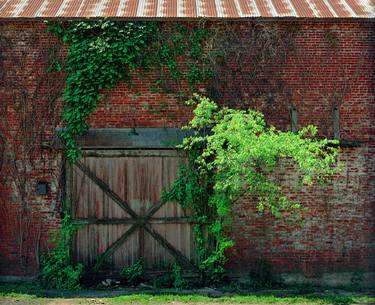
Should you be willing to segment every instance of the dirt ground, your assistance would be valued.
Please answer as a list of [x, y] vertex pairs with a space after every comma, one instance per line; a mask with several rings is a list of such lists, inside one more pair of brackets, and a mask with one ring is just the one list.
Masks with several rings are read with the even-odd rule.
[[101, 299], [82, 299], [78, 298], [72, 299], [54, 299], [46, 298], [24, 299], [15, 297], [0, 297], [0, 304], [3, 305], [102, 305], [109, 304], [109, 303]]

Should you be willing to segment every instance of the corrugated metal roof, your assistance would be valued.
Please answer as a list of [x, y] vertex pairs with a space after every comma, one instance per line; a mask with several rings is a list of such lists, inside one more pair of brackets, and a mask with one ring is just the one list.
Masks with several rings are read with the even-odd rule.
[[58, 17], [75, 18], [106, 17], [129, 18], [166, 18], [170, 17], [185, 18], [209, 17], [228, 18], [259, 17], [285, 17], [338, 18], [375, 18], [375, 0], [0, 0], [0, 18], [54, 18]]

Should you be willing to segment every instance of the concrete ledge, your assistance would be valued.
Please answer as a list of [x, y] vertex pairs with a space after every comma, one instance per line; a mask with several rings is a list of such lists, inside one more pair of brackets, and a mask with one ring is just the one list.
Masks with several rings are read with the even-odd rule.
[[35, 277], [17, 276], [12, 276], [0, 275], [0, 282], [4, 282], [9, 283], [17, 282], [21, 281], [26, 282], [32, 282], [37, 278]]
[[319, 276], [315, 277], [307, 277], [300, 273], [282, 273], [281, 276], [282, 279], [285, 284], [310, 284], [320, 286], [324, 286], [332, 288], [348, 287], [352, 285], [356, 278], [363, 280], [358, 282], [361, 287], [366, 288], [375, 289], [375, 272], [344, 272], [342, 273], [323, 273]]

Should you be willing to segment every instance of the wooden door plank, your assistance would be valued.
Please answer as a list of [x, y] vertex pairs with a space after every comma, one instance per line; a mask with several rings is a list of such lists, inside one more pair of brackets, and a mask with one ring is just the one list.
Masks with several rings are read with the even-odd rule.
[[145, 230], [169, 252], [181, 265], [190, 268], [188, 269], [198, 270], [198, 268], [187, 258], [178, 250], [173, 247], [170, 243], [148, 224], [146, 222], [144, 225]]
[[[124, 185], [126, 184], [127, 174], [124, 170], [125, 164], [121, 158], [101, 158], [101, 160], [104, 164], [107, 169], [107, 173], [108, 179], [103, 181], [107, 181], [108, 185], [113, 192], [117, 194], [123, 201], [129, 204], [129, 201], [125, 198], [126, 193]], [[124, 210], [118, 205], [113, 205], [111, 211], [111, 217], [116, 218], [127, 217], [127, 215], [124, 215]], [[135, 210], [129, 205], [133, 210]]]
[[127, 203], [123, 200], [115, 193], [114, 193], [106, 183], [95, 175], [87, 166], [83, 164], [79, 161], [78, 162], [77, 160], [76, 165], [81, 171], [101, 188], [107, 196], [108, 196], [113, 200], [132, 217], [134, 218], [138, 218], [138, 215], [131, 209]]
[[107, 258], [115, 252], [127, 239], [139, 226], [138, 224], [133, 224], [127, 231], [108, 248], [105, 251], [105, 252], [100, 255], [97, 261], [94, 266], [94, 271], [98, 271], [100, 267], [103, 263], [105, 260]]
[[[78, 199], [75, 203], [78, 208], [84, 209], [85, 213], [78, 213], [73, 220], [74, 224], [86, 225], [85, 234], [81, 234], [76, 243], [78, 257], [89, 265], [90, 261], [94, 264], [93, 270], [97, 271], [106, 259], [111, 258], [117, 270], [128, 264], [134, 263], [137, 258], [144, 256], [146, 261], [160, 267], [165, 263], [169, 264], [176, 261], [186, 268], [197, 271], [195, 264], [196, 257], [194, 254], [196, 246], [190, 243], [193, 233], [192, 224], [196, 223], [190, 211], [188, 212], [176, 203], [160, 201], [161, 192], [169, 189], [176, 177], [179, 166], [184, 162], [180, 154], [167, 151], [146, 151], [118, 152], [99, 151], [85, 158], [86, 163], [78, 162], [75, 167], [73, 175], [75, 179], [72, 186], [76, 188], [73, 192]], [[80, 189], [74, 183], [82, 183], [84, 187]], [[141, 230], [147, 232], [143, 237]], [[94, 261], [99, 253], [99, 258]]]
[[[120, 271], [124, 266], [128, 266], [135, 262], [139, 256], [139, 248], [138, 243], [140, 230], [137, 230], [128, 237], [125, 242], [120, 245], [118, 249], [112, 254], [113, 264], [113, 270]], [[117, 232], [119, 232], [119, 228], [123, 225], [115, 225]], [[127, 229], [131, 226], [126, 225]]]

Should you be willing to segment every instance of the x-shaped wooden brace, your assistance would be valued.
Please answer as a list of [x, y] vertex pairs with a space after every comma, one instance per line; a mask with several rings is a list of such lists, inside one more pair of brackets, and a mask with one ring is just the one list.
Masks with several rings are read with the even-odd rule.
[[125, 211], [129, 214], [134, 222], [128, 230], [108, 248], [101, 254], [95, 264], [94, 269], [97, 271], [105, 260], [108, 257], [121, 246], [136, 229], [143, 228], [171, 254], [182, 266], [190, 269], [197, 270], [197, 267], [184, 255], [180, 251], [176, 249], [148, 223], [150, 219], [165, 203], [165, 201], [161, 201], [155, 205], [151, 207], [143, 217], [139, 215], [120, 197], [114, 192], [110, 188], [103, 180], [98, 177], [85, 165], [79, 161], [75, 164], [83, 173], [102, 189], [104, 193], [114, 201]]

